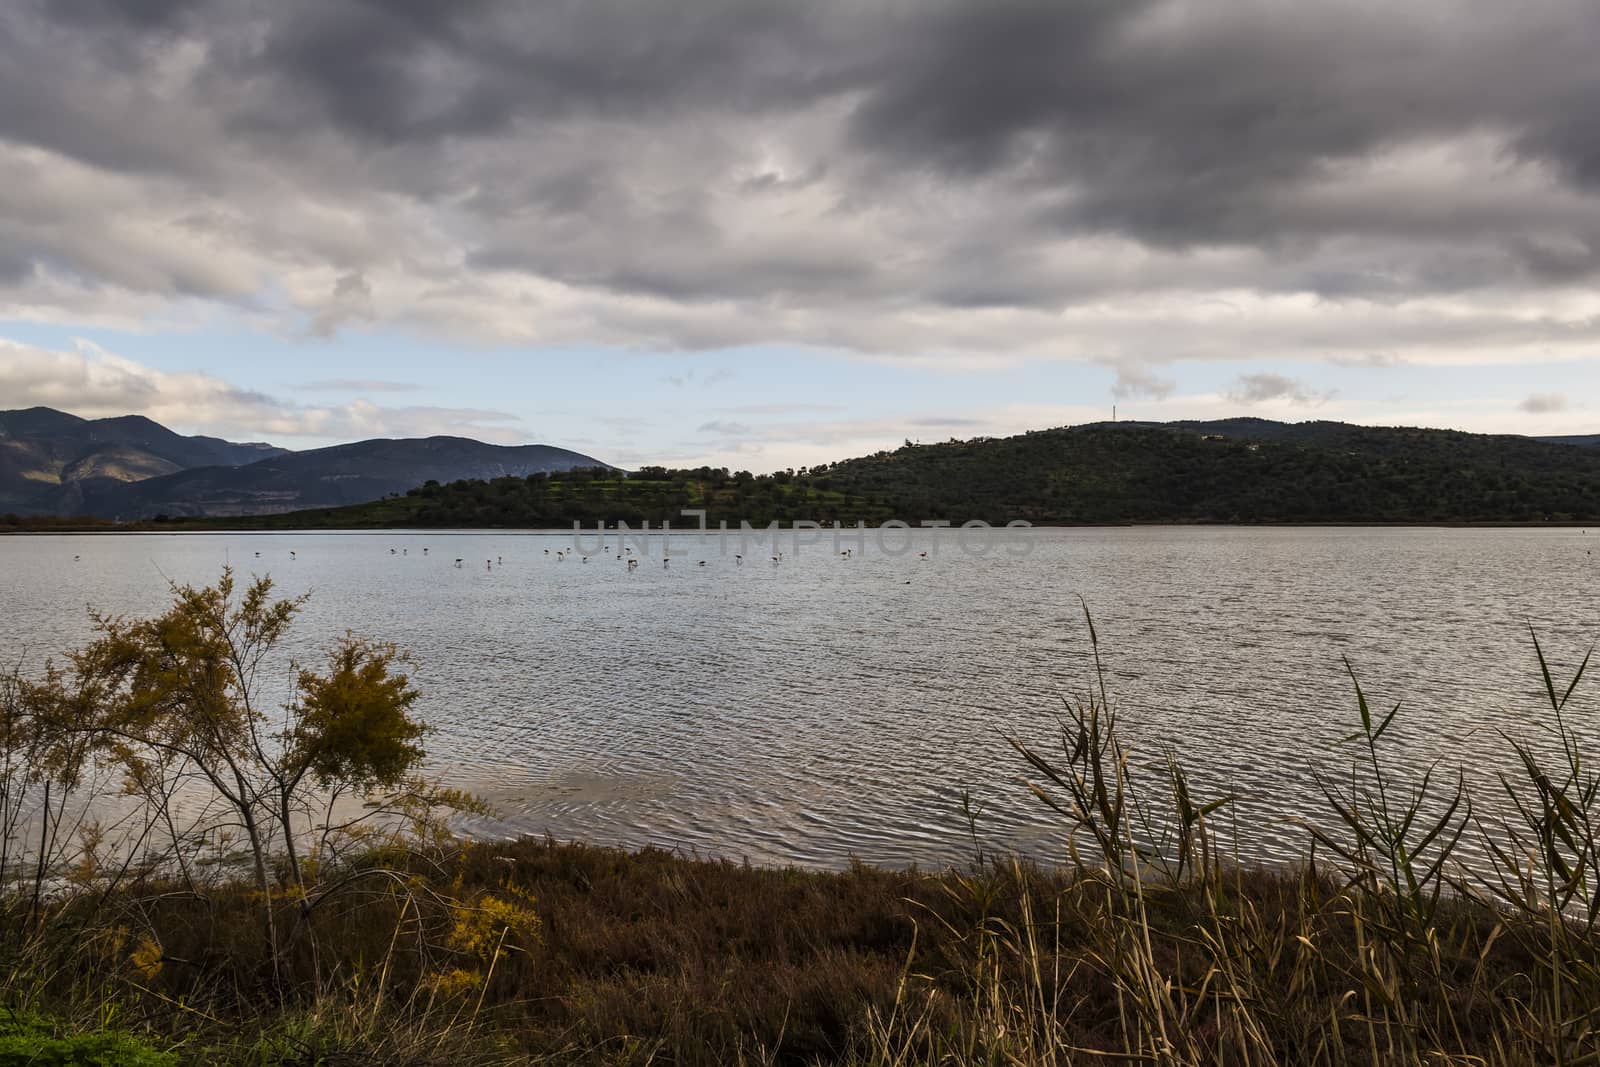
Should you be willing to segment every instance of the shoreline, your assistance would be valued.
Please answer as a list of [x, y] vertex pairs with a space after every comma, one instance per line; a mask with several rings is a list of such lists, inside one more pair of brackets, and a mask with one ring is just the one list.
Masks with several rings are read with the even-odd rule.
[[[129, 535], [134, 534], [201, 535], [206, 534], [295, 534], [299, 535], [364, 533], [429, 534], [573, 534], [573, 527], [367, 526], [289, 526], [285, 527], [133, 523], [117, 525], [68, 524], [36, 528], [0, 527], [0, 537], [63, 534]], [[1600, 525], [1599, 517], [1592, 521], [1447, 520], [1306, 522], [1176, 520], [1109, 523], [1034, 523], [1024, 529], [1043, 530], [1074, 530], [1163, 528], [1274, 529], [1584, 529]], [[738, 529], [671, 528], [674, 535], [738, 533]], [[912, 531], [956, 528], [954, 527], [912, 527]], [[598, 528], [584, 523], [580, 532], [593, 532]], [[777, 529], [785, 531], [797, 529], [791, 524], [780, 524]], [[820, 532], [833, 533], [833, 527], [823, 526]], [[662, 527], [650, 527], [652, 533], [663, 533]], [[840, 531], [853, 532], [856, 527], [844, 526]], [[1004, 523], [996, 523], [993, 528], [1004, 529]], [[751, 527], [759, 533], [768, 527]]]

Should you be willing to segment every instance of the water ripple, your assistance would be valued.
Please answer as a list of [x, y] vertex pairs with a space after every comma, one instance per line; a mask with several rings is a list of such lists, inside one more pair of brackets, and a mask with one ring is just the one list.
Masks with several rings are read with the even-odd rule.
[[1418, 768], [1439, 757], [1481, 782], [1505, 763], [1500, 729], [1534, 739], [1541, 696], [1526, 629], [1531, 622], [1568, 666], [1596, 635], [1595, 571], [1580, 530], [1297, 529], [1141, 528], [1034, 532], [1030, 557], [972, 560], [948, 549], [930, 561], [865, 552], [848, 561], [820, 552], [740, 567], [714, 538], [631, 573], [607, 554], [586, 565], [543, 554], [571, 544], [570, 534], [426, 533], [43, 536], [0, 540], [6, 619], [0, 655], [37, 662], [90, 636], [84, 604], [118, 613], [163, 607], [167, 579], [208, 582], [229, 559], [246, 571], [270, 571], [284, 593], [313, 592], [295, 647], [304, 656], [346, 629], [395, 641], [414, 652], [434, 771], [496, 803], [500, 816], [482, 828], [824, 866], [851, 861], [938, 864], [966, 859], [973, 846], [959, 807], [961, 790], [972, 791], [982, 844], [1059, 855], [1061, 829], [1016, 781], [1021, 768], [1005, 736], [1051, 745], [1063, 699], [1087, 692], [1093, 676], [1079, 596], [1094, 609], [1108, 680], [1144, 767], [1170, 746], [1203, 792], [1241, 791], [1238, 848], [1265, 860], [1300, 855], [1305, 835], [1286, 820], [1322, 814], [1312, 769], [1342, 766], [1338, 743], [1354, 714], [1342, 657], [1351, 659], [1376, 702], [1406, 700], [1390, 738], [1398, 765]]

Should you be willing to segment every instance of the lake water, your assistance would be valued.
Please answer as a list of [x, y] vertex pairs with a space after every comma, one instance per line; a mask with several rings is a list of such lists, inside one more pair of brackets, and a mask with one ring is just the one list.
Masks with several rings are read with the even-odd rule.
[[1600, 633], [1598, 529], [1143, 528], [1031, 530], [1025, 556], [996, 550], [979, 559], [924, 531], [911, 551], [892, 555], [872, 543], [846, 560], [825, 544], [736, 562], [737, 538], [675, 536], [670, 567], [653, 558], [631, 571], [609, 552], [587, 564], [555, 557], [573, 535], [505, 532], [29, 536], [0, 538], [0, 655], [29, 669], [90, 636], [87, 609], [148, 614], [165, 606], [168, 579], [205, 584], [228, 562], [245, 573], [270, 573], [283, 594], [312, 593], [297, 632], [302, 651], [352, 630], [411, 650], [434, 772], [491, 800], [502, 817], [482, 832], [530, 833], [632, 846], [652, 844], [757, 861], [838, 867], [854, 857], [885, 864], [961, 862], [973, 849], [958, 798], [973, 792], [981, 842], [1048, 856], [1061, 850], [1060, 824], [1017, 783], [1023, 767], [1004, 737], [1048, 743], [1064, 698], [1084, 692], [1094, 676], [1079, 597], [1093, 610], [1113, 696], [1142, 768], [1170, 744], [1204, 791], [1240, 791], [1239, 850], [1259, 860], [1303, 855], [1305, 835], [1285, 820], [1323, 813], [1311, 771], [1347, 765], [1337, 743], [1357, 718], [1342, 656], [1352, 661], [1375, 703], [1406, 701], [1392, 732], [1394, 758], [1416, 768], [1438, 758], [1482, 782], [1508, 755], [1500, 730], [1532, 738], [1543, 720], [1529, 623], [1557, 662], [1572, 666]]

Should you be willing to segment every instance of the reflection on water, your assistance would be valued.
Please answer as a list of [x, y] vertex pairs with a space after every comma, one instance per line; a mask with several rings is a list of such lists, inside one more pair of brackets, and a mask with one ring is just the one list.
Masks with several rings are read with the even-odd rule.
[[972, 790], [984, 842], [1049, 854], [1061, 839], [1047, 812], [1022, 792], [1006, 734], [1047, 744], [1062, 700], [1090, 683], [1089, 645], [1078, 597], [1094, 610], [1112, 690], [1144, 766], [1171, 745], [1204, 791], [1240, 791], [1239, 847], [1261, 859], [1300, 853], [1303, 835], [1284, 820], [1320, 811], [1311, 769], [1342, 764], [1335, 742], [1351, 728], [1354, 707], [1340, 657], [1350, 657], [1374, 701], [1407, 701], [1391, 733], [1396, 757], [1418, 767], [1438, 757], [1480, 779], [1508, 754], [1496, 730], [1531, 736], [1538, 720], [1538, 676], [1526, 630], [1531, 623], [1559, 662], [1573, 664], [1600, 631], [1595, 597], [1598, 530], [1252, 529], [1203, 527], [1032, 531], [1032, 554], [887, 556], [872, 546], [845, 560], [820, 547], [740, 565], [716, 536], [678, 539], [673, 567], [555, 559], [571, 534], [405, 533], [31, 536], [0, 538], [0, 655], [33, 665], [89, 636], [86, 608], [133, 613], [162, 608], [168, 580], [210, 582], [226, 561], [247, 573], [270, 573], [284, 594], [312, 592], [296, 638], [303, 655], [346, 630], [393, 640], [413, 652], [434, 770], [495, 802], [504, 819], [491, 829], [632, 845], [651, 843], [761, 861], [837, 866], [854, 856], [884, 864], [958, 862], [972, 851], [958, 797]]

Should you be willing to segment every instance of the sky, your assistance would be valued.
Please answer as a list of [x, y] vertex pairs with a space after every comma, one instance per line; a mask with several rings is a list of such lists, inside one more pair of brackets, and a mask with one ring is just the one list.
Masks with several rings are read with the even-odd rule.
[[1600, 7], [1590, 1], [1368, 0], [674, 0], [8, 0], [0, 6], [0, 409], [44, 404], [88, 417], [139, 412], [179, 430], [305, 448], [362, 438], [443, 433], [569, 447], [622, 466], [707, 464], [759, 471], [804, 466], [919, 441], [1011, 433], [1112, 417], [1160, 420], [1247, 415], [1538, 434], [1600, 433]]

